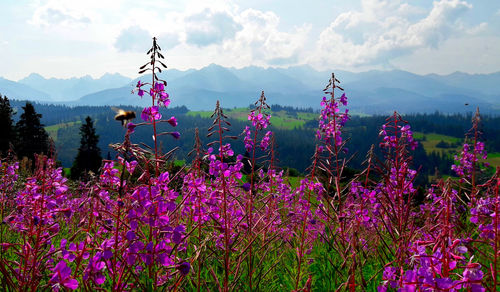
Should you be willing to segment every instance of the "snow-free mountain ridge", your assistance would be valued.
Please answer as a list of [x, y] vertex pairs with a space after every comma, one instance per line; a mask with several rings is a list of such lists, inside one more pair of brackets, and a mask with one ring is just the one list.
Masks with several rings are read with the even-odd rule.
[[[458, 72], [447, 75], [428, 74], [420, 75], [400, 70], [384, 71], [375, 70], [357, 73], [337, 70], [336, 75], [349, 98], [351, 111], [371, 114], [378, 113], [389, 113], [396, 110], [402, 113], [415, 112], [469, 112], [479, 106], [482, 112], [500, 113], [500, 72], [488, 74], [470, 74]], [[319, 108], [319, 103], [323, 95], [322, 91], [332, 73], [327, 71], [318, 71], [307, 65], [284, 68], [265, 68], [252, 66], [238, 69], [212, 64], [199, 70], [193, 69], [185, 70], [167, 69], [158, 76], [168, 82], [167, 91], [171, 97], [173, 106], [185, 105], [192, 110], [208, 110], [214, 107], [216, 100], [220, 100], [223, 107], [244, 107], [254, 102], [264, 89], [269, 104], [277, 104], [290, 106]], [[0, 93], [14, 99], [25, 99], [74, 105], [136, 105], [145, 106], [151, 103], [147, 95], [142, 98], [131, 93], [139, 79], [145, 82], [151, 81], [151, 75], [146, 75], [133, 79], [117, 74], [106, 74], [96, 80], [89, 76], [65, 79], [45, 78], [38, 74], [34, 73], [16, 82], [0, 78]]]

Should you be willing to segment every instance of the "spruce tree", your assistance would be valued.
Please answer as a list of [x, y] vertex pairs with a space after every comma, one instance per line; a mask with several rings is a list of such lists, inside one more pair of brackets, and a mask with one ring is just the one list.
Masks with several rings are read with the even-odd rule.
[[15, 134], [12, 117], [13, 111], [10, 105], [9, 99], [5, 96], [0, 96], [0, 156], [6, 156], [11, 144], [14, 145]]
[[16, 146], [17, 154], [19, 158], [26, 157], [34, 161], [34, 154], [48, 154], [49, 144], [49, 137], [40, 121], [42, 115], [37, 113], [36, 112], [34, 107], [31, 103], [27, 102], [25, 106], [21, 107], [24, 111], [16, 125], [16, 129], [18, 134]]
[[100, 167], [102, 162], [101, 151], [97, 144], [98, 144], [99, 138], [93, 125], [92, 119], [88, 116], [85, 121], [85, 124], [82, 125], [80, 129], [81, 141], [79, 149], [71, 170], [71, 177], [74, 179], [85, 177], [88, 171], [93, 171], [91, 172], [97, 173]]

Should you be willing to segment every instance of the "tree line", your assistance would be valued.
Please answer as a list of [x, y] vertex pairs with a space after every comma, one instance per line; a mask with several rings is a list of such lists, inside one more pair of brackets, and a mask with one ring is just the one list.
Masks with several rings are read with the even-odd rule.
[[[36, 155], [43, 154], [50, 156], [54, 156], [56, 151], [54, 143], [50, 138], [41, 121], [43, 115], [36, 112], [34, 105], [27, 101], [22, 108], [23, 112], [15, 124], [13, 117], [15, 114], [8, 97], [0, 95], [0, 157], [17, 156], [18, 158], [27, 160], [27, 167], [31, 169], [35, 167], [36, 159]], [[87, 116], [84, 123], [80, 128], [80, 145], [78, 152], [71, 169], [71, 177], [75, 179], [81, 178], [89, 171], [98, 172], [102, 162], [101, 151], [97, 144], [99, 140], [99, 135], [97, 135], [91, 117]]]
[[[87, 149], [103, 149], [101, 155], [108, 158], [113, 158], [115, 154], [107, 145], [123, 141], [125, 130], [114, 118], [115, 112], [109, 107], [97, 106], [73, 107], [34, 103], [40, 115], [39, 120], [48, 125], [57, 125], [57, 139], [54, 144], [57, 151], [57, 157], [65, 167], [73, 166], [77, 160], [88, 161], [77, 157], [85, 157]], [[314, 136], [318, 124], [316, 120], [312, 120], [292, 130], [280, 129], [271, 127], [275, 135], [277, 164], [281, 167], [291, 168], [293, 173], [300, 172], [304, 173], [309, 166], [315, 143]], [[350, 166], [356, 169], [361, 169], [372, 144], [378, 145], [380, 141], [378, 135], [381, 125], [385, 123], [386, 116], [352, 116], [346, 125], [344, 136], [348, 140], [346, 157], [351, 158]], [[212, 123], [211, 119], [199, 116], [187, 115], [188, 109], [183, 106], [162, 110], [163, 116], [175, 116], [179, 122], [176, 131], [181, 132], [181, 139], [161, 139], [159, 143], [163, 153], [178, 147], [175, 158], [189, 162], [191, 158], [187, 155], [192, 149], [196, 127], [201, 134], [202, 143], [206, 144], [209, 140], [204, 134]], [[463, 138], [471, 126], [472, 115], [445, 115], [437, 112], [433, 114], [416, 114], [403, 116], [410, 124], [413, 131], [442, 134]], [[452, 156], [439, 153], [426, 153], [422, 147], [418, 147], [413, 153], [415, 169], [420, 168], [421, 178], [418, 178], [422, 184], [426, 183], [425, 178], [436, 173], [443, 175], [452, 175], [449, 165], [453, 162]], [[482, 138], [489, 152], [500, 152], [500, 130], [497, 125], [500, 124], [500, 117], [484, 115], [482, 119]], [[139, 126], [131, 137], [133, 143], [143, 142], [149, 146], [153, 145], [151, 129]], [[229, 118], [231, 135], [240, 135], [248, 122]], [[245, 150], [242, 142], [239, 140], [231, 144], [236, 153], [244, 154]], [[272, 111], [298, 111], [285, 106], [272, 106]], [[14, 108], [24, 109], [26, 102], [13, 101]], [[122, 108], [140, 113], [143, 108], [127, 106]], [[159, 131], [168, 130], [168, 125], [159, 125]], [[82, 146], [88, 144], [87, 139], [98, 146]], [[378, 147], [374, 147], [376, 155], [381, 155]], [[85, 167], [82, 169], [95, 169], [95, 167]], [[1, 137], [9, 137], [9, 133]], [[7, 115], [2, 113], [2, 119]], [[38, 127], [43, 128], [42, 124]]]

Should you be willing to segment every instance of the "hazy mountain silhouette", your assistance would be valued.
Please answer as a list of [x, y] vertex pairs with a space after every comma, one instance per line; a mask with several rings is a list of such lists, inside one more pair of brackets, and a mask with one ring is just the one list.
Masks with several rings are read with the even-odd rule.
[[40, 75], [35, 73], [33, 73], [25, 78], [21, 79], [18, 83], [24, 84], [49, 94], [53, 100], [62, 101], [69, 101], [78, 99], [85, 95], [103, 90], [123, 86], [130, 82], [130, 78], [121, 75], [117, 73], [112, 74], [108, 73], [97, 79], [94, 79], [88, 75], [78, 78], [75, 77], [67, 79], [61, 79], [53, 78], [47, 79]]
[[[449, 75], [439, 75], [435, 74], [421, 75], [399, 70], [385, 71], [375, 70], [357, 73], [335, 70], [336, 75], [349, 98], [351, 111], [366, 113], [390, 113], [395, 110], [402, 113], [431, 112], [438, 110], [442, 112], [467, 112], [479, 106], [482, 112], [500, 112], [500, 72], [489, 74], [470, 74], [457, 72]], [[284, 68], [265, 68], [252, 66], [238, 69], [212, 64], [199, 70], [193, 69], [185, 70], [167, 69], [158, 76], [168, 82], [167, 91], [171, 97], [173, 105], [180, 106], [184, 105], [193, 110], [209, 110], [214, 107], [216, 100], [220, 100], [223, 107], [245, 107], [257, 100], [264, 89], [269, 104], [319, 108], [323, 89], [331, 75], [329, 71], [318, 71], [307, 65]], [[0, 93], [12, 98], [51, 101], [57, 100], [70, 105], [138, 105], [142, 106], [150, 104], [150, 97], [146, 94], [142, 99], [131, 93], [138, 81], [151, 82], [151, 74], [132, 79], [116, 74], [106, 74], [97, 80], [87, 76], [79, 78], [59, 79], [52, 78], [46, 79], [34, 73], [18, 82], [0, 79]]]

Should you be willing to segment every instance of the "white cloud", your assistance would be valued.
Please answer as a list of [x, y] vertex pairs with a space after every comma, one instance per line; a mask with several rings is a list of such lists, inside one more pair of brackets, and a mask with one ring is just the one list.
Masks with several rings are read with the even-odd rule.
[[91, 23], [91, 18], [87, 15], [81, 11], [75, 9], [68, 6], [60, 5], [59, 1], [49, 1], [47, 4], [40, 6], [34, 11], [33, 16], [30, 23], [34, 25], [43, 27], [54, 26], [59, 26], [74, 27], [83, 26], [87, 25]]
[[463, 31], [457, 25], [461, 15], [472, 7], [468, 2], [457, 0], [447, 0], [435, 1], [431, 10], [422, 18], [412, 21], [408, 14], [417, 14], [422, 12], [418, 9], [411, 7], [407, 4], [401, 4], [397, 1], [363, 0], [361, 11], [353, 11], [340, 14], [320, 35], [315, 56], [310, 61], [321, 67], [342, 66], [355, 66], [379, 64], [388, 64], [390, 58], [409, 54], [419, 48], [436, 48], [445, 40]]
[[[99, 77], [106, 72], [119, 70], [122, 74], [133, 76], [137, 75], [137, 67], [147, 61], [144, 53], [151, 45], [151, 37], [156, 36], [170, 67], [179, 69], [198, 68], [214, 63], [230, 67], [257, 66], [284, 66], [298, 64], [310, 64], [319, 69], [339, 68], [358, 71], [399, 65], [423, 71], [415, 56], [447, 55], [442, 50], [451, 50], [451, 44], [464, 44], [473, 39], [485, 40], [500, 35], [496, 29], [500, 13], [499, 6], [485, 1], [455, 0], [412, 1], [394, 0], [320, 1], [313, 1], [307, 8], [307, 17], [284, 0], [270, 2], [266, 0], [245, 2], [232, 0], [171, 0], [167, 1], [149, 0], [88, 0], [82, 1], [62, 0], [0, 1], [1, 10], [5, 11], [4, 26], [9, 27], [0, 46], [6, 64], [0, 68], [0, 74], [22, 76], [34, 71], [50, 76], [89, 74]], [[460, 50], [461, 59], [476, 60], [475, 52], [471, 50]], [[30, 66], [22, 67], [6, 59], [18, 60], [21, 54]], [[440, 60], [451, 60], [442, 56], [428, 71], [440, 71]], [[493, 49], [483, 52], [498, 52], [498, 41], [486, 43]], [[488, 53], [490, 64], [497, 64], [494, 54]], [[448, 68], [459, 66], [452, 61]], [[405, 59], [418, 63], [411, 65]], [[476, 73], [481, 70], [471, 67]], [[461, 42], [451, 41], [462, 38]], [[318, 15], [317, 20], [310, 15]]]
[[[198, 68], [213, 63], [234, 67], [240, 67], [252, 65], [266, 66], [273, 65], [289, 65], [297, 62], [303, 52], [303, 48], [307, 41], [312, 25], [304, 24], [285, 31], [280, 27], [280, 17], [273, 12], [250, 9], [241, 10], [236, 6], [228, 6], [220, 5], [209, 8], [198, 7], [190, 13], [186, 11], [183, 17], [179, 18], [180, 24], [181, 44], [169, 52], [170, 59], [174, 62], [184, 63], [183, 68]], [[160, 44], [165, 43], [161, 36], [159, 40]]]
[[476, 35], [487, 30], [488, 26], [489, 25], [485, 22], [481, 22], [480, 24], [474, 27], [466, 29], [467, 34], [474, 35]]
[[273, 12], [267, 12], [251, 9], [247, 9], [241, 13], [238, 17], [243, 27], [235, 36], [235, 38], [224, 43], [222, 50], [230, 53], [232, 58], [228, 61], [234, 62], [234, 66], [243, 66], [253, 64], [264, 65], [265, 67], [269, 63], [283, 62], [288, 60], [292, 62], [297, 58], [307, 39], [311, 26], [306, 24], [295, 28], [289, 32], [281, 31], [279, 28], [280, 18]]
[[235, 21], [232, 15], [224, 11], [219, 12], [206, 8], [202, 12], [191, 15], [185, 18], [186, 30], [186, 43], [201, 46], [205, 46], [213, 44], [221, 44], [224, 40], [233, 38], [237, 32], [242, 29], [242, 25]]
[[118, 51], [125, 52], [144, 52], [148, 49], [149, 43], [152, 38], [148, 31], [143, 29], [138, 26], [133, 26], [128, 28], [121, 31], [114, 44], [114, 46]]

